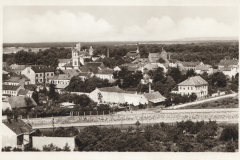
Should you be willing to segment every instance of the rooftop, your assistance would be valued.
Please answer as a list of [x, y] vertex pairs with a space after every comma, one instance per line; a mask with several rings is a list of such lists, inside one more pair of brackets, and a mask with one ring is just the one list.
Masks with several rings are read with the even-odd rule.
[[[10, 104], [12, 108], [20, 108], [27, 107], [27, 105], [25, 99], [26, 96], [12, 96], [14, 97], [9, 97], [8, 102], [9, 100], [9, 104]], [[37, 106], [36, 102], [32, 99], [34, 98], [30, 98], [32, 102], [33, 107], [34, 106]]]
[[208, 81], [207, 83], [202, 77], [198, 76], [193, 76], [195, 77], [190, 77], [184, 81], [178, 84], [178, 85], [185, 86], [191, 86], [204, 85], [208, 85]]
[[207, 71], [211, 68], [213, 67], [210, 65], [197, 65], [196, 67], [196, 71], [197, 70]]
[[67, 63], [71, 61], [71, 59], [58, 59], [59, 63]]
[[104, 64], [101, 62], [86, 62], [85, 65], [86, 68], [90, 68], [99, 67]]
[[28, 134], [32, 132], [32, 128], [21, 120], [19, 118], [17, 122], [15, 120], [11, 120], [11, 123], [8, 122], [8, 120], [3, 120], [2, 123], [4, 124], [15, 133], [17, 134], [15, 135]]
[[50, 67], [44, 66], [32, 66], [31, 69], [36, 73], [50, 72], [54, 72], [55, 70], [55, 69]]
[[11, 90], [16, 91], [20, 86], [6, 85], [2, 85], [2, 89], [5, 90]]
[[25, 89], [20, 89], [18, 93], [18, 95], [28, 95], [26, 94], [30, 91], [29, 90]]
[[125, 91], [121, 89], [117, 86], [112, 86], [114, 87], [108, 87], [100, 88], [96, 88], [103, 92], [111, 92], [124, 93]]
[[239, 61], [237, 60], [221, 60], [218, 65], [223, 66], [236, 65], [238, 65]]
[[189, 66], [190, 67], [199, 65], [201, 62], [182, 62], [182, 63], [184, 67], [188, 67]]
[[142, 95], [148, 100], [154, 103], [156, 103], [160, 102], [165, 101], [166, 98], [162, 96], [159, 92], [153, 92], [149, 93], [146, 93]]

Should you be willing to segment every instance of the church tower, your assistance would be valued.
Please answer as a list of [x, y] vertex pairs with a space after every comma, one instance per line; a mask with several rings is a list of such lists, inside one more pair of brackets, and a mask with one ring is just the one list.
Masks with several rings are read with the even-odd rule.
[[72, 50], [72, 66], [75, 68], [73, 69], [78, 68], [79, 64], [79, 59], [78, 61], [79, 58], [77, 49], [73, 49], [75, 50]]

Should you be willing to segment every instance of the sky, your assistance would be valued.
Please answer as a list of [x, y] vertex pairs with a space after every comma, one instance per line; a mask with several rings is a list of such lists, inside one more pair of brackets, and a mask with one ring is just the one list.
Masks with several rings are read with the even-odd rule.
[[239, 12], [238, 7], [224, 6], [197, 6], [193, 7], [173, 6], [3, 6], [3, 43], [23, 43], [46, 42], [86, 42], [101, 41], [154, 41], [175, 40], [184, 38], [207, 37], [238, 37], [239, 33]]

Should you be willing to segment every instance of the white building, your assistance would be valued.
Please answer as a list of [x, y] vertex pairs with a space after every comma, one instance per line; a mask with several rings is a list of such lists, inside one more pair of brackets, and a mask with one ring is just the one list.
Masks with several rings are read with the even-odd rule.
[[194, 93], [198, 96], [196, 97], [199, 98], [206, 97], [208, 94], [208, 82], [206, 82], [203, 78], [199, 76], [194, 76], [196, 77], [190, 77], [186, 80], [178, 84], [178, 91], [174, 91], [173, 93], [177, 93], [183, 95], [192, 95], [190, 94]]
[[213, 74], [213, 69], [211, 65], [207, 65], [202, 64], [198, 65], [197, 64], [195, 72], [198, 74], [203, 74], [205, 72], [209, 75]]

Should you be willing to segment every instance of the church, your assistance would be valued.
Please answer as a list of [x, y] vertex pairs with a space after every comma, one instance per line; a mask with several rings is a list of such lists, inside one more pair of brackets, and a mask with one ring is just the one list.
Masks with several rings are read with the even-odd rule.
[[64, 70], [67, 69], [79, 69], [79, 67], [84, 65], [84, 59], [91, 59], [91, 58], [93, 54], [93, 49], [91, 45], [88, 52], [87, 52], [86, 48], [85, 50], [81, 50], [81, 44], [79, 43], [75, 45], [77, 46], [76, 47], [72, 49], [72, 58], [70, 59], [59, 59], [58, 69]]

